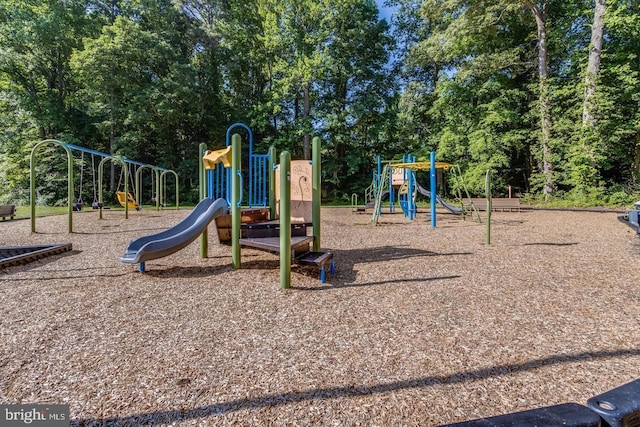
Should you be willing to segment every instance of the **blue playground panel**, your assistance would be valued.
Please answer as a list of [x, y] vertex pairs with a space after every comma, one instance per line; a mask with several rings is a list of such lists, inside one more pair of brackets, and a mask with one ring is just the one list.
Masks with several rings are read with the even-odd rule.
[[[241, 123], [237, 123], [230, 126], [227, 131], [226, 142], [226, 146], [230, 146], [230, 137], [232, 129], [238, 127], [244, 128], [248, 132], [249, 138], [249, 159], [247, 171], [248, 178], [246, 183], [247, 187], [247, 191], [242, 190], [241, 199], [240, 204], [248, 205], [250, 207], [266, 207], [268, 202], [268, 176], [269, 154], [257, 154], [253, 152], [253, 138], [252, 133], [249, 127]], [[207, 171], [207, 181], [208, 197], [214, 200], [221, 198], [225, 198], [230, 205], [231, 201], [231, 170], [228, 168], [225, 169], [222, 164], [218, 164], [215, 168]], [[241, 174], [242, 187], [245, 185], [245, 175]]]

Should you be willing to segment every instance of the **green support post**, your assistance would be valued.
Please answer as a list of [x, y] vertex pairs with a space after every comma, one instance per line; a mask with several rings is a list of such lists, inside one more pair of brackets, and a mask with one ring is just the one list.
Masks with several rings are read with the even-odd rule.
[[291, 154], [287, 151], [283, 151], [280, 156], [280, 251], [280, 283], [282, 289], [290, 288], [291, 276], [291, 205], [290, 201], [291, 197]]
[[129, 174], [129, 168], [125, 161], [122, 158], [118, 158], [121, 163], [122, 163], [122, 167], [124, 168], [124, 186], [125, 202], [124, 206], [125, 212], [125, 219], [129, 219], [129, 210], [128, 208], [129, 204], [128, 200], [129, 190], [128, 186]]
[[70, 149], [65, 142], [56, 140], [48, 139], [36, 143], [30, 154], [30, 195], [31, 227], [31, 232], [36, 233], [36, 200], [35, 182], [36, 178], [35, 163], [35, 155], [36, 151], [42, 144], [53, 143], [62, 147], [65, 151], [67, 155], [68, 173], [68, 232], [73, 233], [73, 201], [74, 197], [73, 168], [73, 156]]
[[321, 247], [321, 242], [320, 238], [321, 234], [321, 142], [319, 137], [314, 137], [312, 141], [312, 218], [314, 242], [313, 243], [313, 251], [319, 252]]
[[239, 269], [241, 265], [241, 254], [239, 241], [240, 237], [241, 217], [241, 209], [240, 205], [241, 199], [240, 176], [239, 175], [241, 168], [241, 136], [235, 133], [232, 137], [232, 156], [231, 189], [232, 236], [232, 262], [234, 269]]
[[104, 163], [111, 158], [105, 157], [99, 162], [98, 169], [98, 192], [99, 214], [99, 219], [102, 220], [103, 218], [103, 175], [104, 174], [103, 169]]
[[491, 184], [491, 170], [489, 169], [486, 174], [485, 190], [486, 194], [487, 206], [486, 205], [487, 213], [486, 241], [487, 245], [491, 245], [491, 217], [492, 207]]
[[[203, 200], [207, 195], [207, 188], [206, 171], [202, 160], [203, 154], [206, 151], [207, 147], [205, 143], [201, 143], [199, 146], [199, 200]], [[200, 258], [208, 258], [208, 227], [203, 232], [200, 237]]]
[[156, 211], [160, 211], [160, 187], [161, 189], [160, 182], [160, 172], [159, 170], [154, 168], [155, 180], [155, 191], [156, 207]]
[[269, 216], [270, 220], [276, 220], [276, 179], [275, 181], [276, 174], [275, 170], [276, 166], [276, 150], [274, 146], [270, 146], [268, 151], [269, 161], [268, 179], [269, 185]]
[[[176, 210], [179, 210], [179, 178], [176, 172], [172, 170], [166, 170], [161, 173], [160, 178], [160, 182], [164, 182], [165, 183], [164, 187], [166, 190], [166, 176], [168, 173], [172, 173], [175, 179], [176, 189], [175, 197], [176, 203]], [[166, 194], [162, 197], [162, 201], [166, 206]]]

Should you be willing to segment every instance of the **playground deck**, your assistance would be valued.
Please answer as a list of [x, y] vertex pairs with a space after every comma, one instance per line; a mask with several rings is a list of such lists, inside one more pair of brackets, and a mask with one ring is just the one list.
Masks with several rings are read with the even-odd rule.
[[638, 378], [640, 370], [640, 302], [638, 298], [637, 267], [640, 241], [634, 230], [616, 219], [619, 213], [541, 211], [497, 212], [492, 215], [492, 246], [485, 245], [486, 225], [451, 215], [438, 216], [438, 228], [431, 230], [428, 217], [420, 212], [412, 223], [399, 214], [382, 214], [379, 227], [369, 226], [369, 218], [344, 208], [322, 210], [322, 247], [331, 248], [337, 261], [336, 275], [323, 285], [307, 267], [292, 266], [292, 289], [280, 290], [277, 254], [243, 247], [241, 270], [232, 269], [230, 247], [216, 244], [216, 227], [209, 226], [209, 258], [201, 260], [197, 242], [170, 256], [149, 262], [149, 271], [141, 275], [134, 266], [121, 263], [118, 258], [131, 239], [166, 229], [188, 215], [188, 211], [135, 211], [127, 221], [118, 211], [105, 211], [103, 221], [92, 211], [74, 213], [74, 234], [66, 233], [66, 216], [39, 218], [38, 233], [31, 233], [27, 221], [2, 222], [3, 246], [25, 246], [71, 241], [75, 251], [3, 270], [0, 274], [0, 394], [4, 403], [69, 403], [72, 425], [174, 425], [179, 426], [294, 425], [434, 426], [573, 402], [585, 404], [590, 398]]

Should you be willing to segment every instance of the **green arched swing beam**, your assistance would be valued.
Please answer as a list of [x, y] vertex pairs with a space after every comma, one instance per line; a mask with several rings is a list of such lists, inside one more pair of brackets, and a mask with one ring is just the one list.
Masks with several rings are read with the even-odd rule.
[[[74, 188], [74, 175], [73, 171], [74, 161], [73, 155], [71, 150], [76, 150], [101, 156], [103, 158], [99, 165], [99, 202], [102, 207], [102, 168], [107, 159], [120, 162], [124, 168], [125, 176], [125, 193], [128, 193], [128, 169], [127, 164], [134, 164], [140, 166], [136, 172], [136, 178], [137, 202], [140, 203], [140, 170], [144, 167], [149, 167], [154, 171], [156, 178], [156, 208], [159, 209], [160, 203], [160, 181], [165, 174], [170, 173], [174, 174], [176, 181], [176, 207], [178, 210], [179, 196], [179, 192], [178, 175], [174, 171], [130, 160], [67, 143], [53, 139], [47, 139], [37, 142], [32, 149], [30, 156], [30, 199], [31, 221], [31, 232], [36, 232], [36, 201], [35, 180], [36, 182], [35, 163], [36, 153], [39, 148], [46, 144], [52, 144], [57, 145], [63, 148], [67, 154], [68, 182], [68, 232], [73, 233], [73, 210]], [[128, 206], [125, 206], [125, 216], [128, 220]], [[100, 207], [99, 217], [102, 219], [102, 208]]]
[[[142, 201], [141, 198], [141, 185], [142, 181], [141, 176], [144, 168], [150, 168], [155, 177], [156, 210], [159, 210], [162, 203], [163, 197], [161, 182], [165, 179], [166, 174], [171, 173], [175, 176], [176, 186], [176, 209], [179, 209], [179, 179], [177, 173], [174, 171], [150, 165], [132, 161], [119, 156], [106, 157], [101, 160], [98, 167], [98, 182], [99, 188], [98, 195], [100, 206], [104, 205], [102, 192], [103, 184], [103, 169], [104, 163], [108, 160], [116, 161], [120, 163], [124, 171], [124, 189], [125, 195], [128, 194], [129, 172], [128, 164], [138, 165], [135, 175], [135, 181], [134, 181], [136, 196], [136, 203], [140, 206]], [[125, 218], [128, 219], [128, 203], [125, 203]], [[102, 219], [102, 207], [100, 207], [99, 214], [99, 218]]]
[[31, 151], [30, 158], [30, 199], [31, 221], [31, 232], [36, 233], [36, 198], [35, 183], [36, 179], [35, 162], [35, 155], [38, 148], [46, 144], [54, 144], [63, 148], [67, 155], [68, 179], [68, 232], [73, 233], [73, 201], [74, 195], [73, 172], [73, 156], [71, 150], [66, 143], [58, 140], [50, 139], [46, 139], [35, 144]]
[[[120, 164], [124, 172], [124, 192], [126, 197], [129, 192], [128, 183], [129, 185], [129, 169], [126, 162], [122, 157], [117, 156], [115, 157], [106, 157], [101, 160], [98, 166], [98, 192], [99, 214], [99, 219], [103, 219], [102, 211], [103, 209], [103, 173], [104, 165], [107, 161], [111, 161], [116, 162]], [[129, 218], [128, 212], [129, 214], [128, 202], [124, 204], [125, 214], [125, 219]]]
[[[160, 210], [160, 208], [166, 201], [166, 176], [171, 173], [175, 178], [176, 189], [175, 194], [176, 210], [179, 210], [179, 179], [178, 174], [174, 171], [159, 167], [146, 164], [139, 164], [136, 170], [134, 183], [135, 189], [136, 202], [140, 207], [142, 204], [142, 173], [145, 168], [149, 168], [154, 176], [155, 178], [155, 187], [154, 189], [156, 210]], [[126, 163], [138, 164], [126, 159], [124, 159]]]
[[141, 193], [142, 177], [142, 173], [145, 168], [149, 168], [156, 180], [155, 188], [152, 189], [155, 195], [156, 203], [156, 210], [159, 210], [158, 194], [159, 190], [158, 181], [158, 171], [156, 167], [149, 165], [141, 165], [136, 169], [135, 174], [135, 183], [134, 181], [135, 189], [136, 202], [140, 207], [142, 203]]
[[[175, 196], [176, 210], [179, 210], [179, 179], [178, 175], [175, 171], [159, 168], [155, 168], [156, 172], [161, 171], [160, 175], [159, 180], [156, 180], [157, 192], [160, 196], [156, 198], [156, 205], [158, 209], [164, 203], [162, 202], [166, 203], [165, 199], [166, 197], [166, 176], [169, 174], [173, 174], [175, 179], [175, 183], [176, 187], [175, 192]], [[163, 181], [164, 186], [159, 185]], [[161, 189], [164, 188], [164, 191]]]

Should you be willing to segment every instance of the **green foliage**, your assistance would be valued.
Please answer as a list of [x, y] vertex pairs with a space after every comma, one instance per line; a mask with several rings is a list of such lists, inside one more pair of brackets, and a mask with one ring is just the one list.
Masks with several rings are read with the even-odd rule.
[[[226, 128], [235, 121], [250, 124], [257, 149], [264, 152], [272, 143], [279, 151], [287, 149], [296, 157], [306, 156], [310, 134], [323, 137], [323, 190], [327, 198], [348, 203], [351, 193], [361, 194], [370, 183], [376, 155], [389, 159], [411, 153], [425, 159], [435, 149], [439, 159], [459, 165], [471, 195], [483, 195], [485, 171], [493, 170], [496, 195], [512, 192], [536, 200], [551, 176], [559, 198], [577, 205], [605, 203], [613, 205], [627, 203], [638, 194], [640, 171], [640, 7], [637, 2], [614, 0], [607, 2], [602, 60], [592, 104], [595, 119], [592, 127], [582, 126], [582, 112], [593, 3], [586, 0], [524, 2], [520, 0], [388, 0], [398, 9], [391, 26], [380, 20], [374, 0], [251, 0], [240, 2], [189, 0], [0, 0], [0, 192], [0, 201], [26, 201], [30, 149], [37, 140], [51, 137], [177, 170], [185, 200], [197, 201], [197, 146], [203, 142], [214, 148], [223, 146]], [[56, 149], [46, 149], [38, 163], [38, 198], [48, 204], [65, 203], [66, 167]], [[549, 74], [540, 85], [538, 64], [539, 36], [532, 5], [545, 12]], [[546, 102], [549, 106], [550, 134], [543, 135], [539, 112]], [[550, 174], [542, 174], [543, 159], [554, 166]], [[447, 174], [449, 191], [458, 183]], [[118, 167], [111, 178], [117, 182]], [[545, 136], [549, 147], [540, 144]]]

